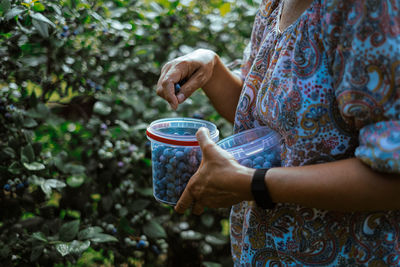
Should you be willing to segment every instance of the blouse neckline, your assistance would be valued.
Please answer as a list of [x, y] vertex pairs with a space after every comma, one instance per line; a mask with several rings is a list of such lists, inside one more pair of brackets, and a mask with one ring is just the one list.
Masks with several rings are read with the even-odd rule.
[[306, 10], [291, 24], [281, 31], [279, 27], [282, 13], [283, 8], [285, 0], [280, 0], [280, 2], [278, 8], [278, 13], [277, 15], [275, 28], [275, 32], [280, 36], [289, 31], [297, 25], [309, 12], [313, 9], [315, 4], [317, 1], [318, 0], [313, 0], [312, 2]]

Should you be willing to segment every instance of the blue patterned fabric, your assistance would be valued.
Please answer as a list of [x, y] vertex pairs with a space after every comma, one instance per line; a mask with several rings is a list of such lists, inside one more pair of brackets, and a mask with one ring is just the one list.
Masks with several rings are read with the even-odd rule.
[[[238, 132], [255, 127], [266, 125], [281, 134], [282, 166], [298, 166], [333, 161], [356, 156], [375, 170], [400, 174], [400, 0], [367, 1], [363, 0], [314, 0], [310, 7], [290, 26], [282, 32], [277, 28], [282, 2], [278, 0], [263, 0], [256, 16], [251, 39], [242, 68], [243, 88], [236, 112], [234, 131]], [[318, 266], [400, 266], [400, 211], [343, 213], [307, 208], [296, 205], [279, 203], [275, 209], [270, 211], [260, 210], [251, 202], [243, 202], [231, 208], [231, 237], [233, 258], [236, 266]]]

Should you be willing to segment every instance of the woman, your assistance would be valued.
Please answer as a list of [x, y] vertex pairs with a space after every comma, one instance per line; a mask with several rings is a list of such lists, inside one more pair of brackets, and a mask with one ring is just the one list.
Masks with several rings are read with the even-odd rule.
[[[192, 206], [193, 213], [200, 214], [205, 207], [224, 207], [233, 205], [231, 212], [231, 236], [233, 260], [236, 266], [263, 266], [277, 263], [286, 266], [400, 266], [400, 136], [400, 0], [369, 1], [323, 0], [263, 0], [256, 16], [248, 52], [245, 56], [241, 77], [237, 77], [224, 66], [216, 54], [207, 50], [199, 50], [169, 62], [163, 67], [156, 92], [175, 109], [197, 89], [202, 88], [220, 114], [234, 123], [235, 132], [266, 125], [282, 134], [281, 147], [282, 167], [269, 169], [263, 178], [265, 199], [278, 204], [268, 209], [260, 208], [253, 200], [258, 197], [252, 187], [255, 170], [241, 166], [228, 154], [213, 143], [204, 129], [199, 130], [197, 136], [203, 152], [203, 161], [197, 173], [193, 176], [175, 208], [177, 212], [182, 212]], [[188, 79], [178, 94], [174, 95], [174, 84], [183, 79]]]

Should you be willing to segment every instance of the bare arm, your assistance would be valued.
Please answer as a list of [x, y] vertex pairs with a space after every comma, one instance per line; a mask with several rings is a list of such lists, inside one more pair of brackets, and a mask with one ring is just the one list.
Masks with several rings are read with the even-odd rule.
[[276, 202], [295, 203], [310, 207], [333, 210], [348, 211], [383, 210], [400, 209], [400, 174], [389, 174], [376, 172], [356, 158], [349, 159], [327, 163], [299, 167], [279, 168], [270, 169], [266, 174], [265, 181], [270, 191], [272, 199]]
[[[210, 50], [200, 49], [191, 53], [168, 62], [162, 69], [157, 86], [157, 94], [167, 100], [173, 109], [177, 109], [178, 105], [182, 103], [198, 89], [202, 88], [218, 112], [229, 121], [233, 122], [235, 112], [243, 83], [241, 79], [230, 71], [222, 62], [218, 55]], [[185, 79], [188, 81], [181, 87], [181, 90], [176, 96], [174, 90], [174, 84]]]
[[[368, 211], [400, 209], [400, 175], [375, 172], [356, 158], [339, 161], [298, 167], [273, 168], [268, 171], [265, 178], [271, 197], [274, 202], [299, 204], [305, 206], [323, 209], [341, 211]], [[210, 207], [226, 207], [244, 200], [253, 200], [251, 192], [251, 180], [255, 170], [239, 165], [226, 151], [214, 144], [208, 136], [207, 131], [202, 129], [197, 135], [203, 154], [203, 160], [199, 169], [191, 179], [175, 208], [177, 212], [183, 212], [194, 202], [193, 213], [200, 214], [205, 206]]]
[[210, 79], [202, 88], [219, 114], [232, 123], [234, 120], [236, 108], [238, 103], [243, 83], [242, 79], [236, 75], [231, 72], [222, 62], [218, 56], [216, 56], [216, 62], [214, 68], [213, 74]]

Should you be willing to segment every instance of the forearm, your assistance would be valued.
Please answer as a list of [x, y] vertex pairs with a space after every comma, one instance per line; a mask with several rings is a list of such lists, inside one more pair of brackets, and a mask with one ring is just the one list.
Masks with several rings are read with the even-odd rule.
[[220, 58], [216, 55], [214, 68], [213, 73], [211, 77], [207, 83], [203, 86], [203, 90], [210, 100], [214, 107], [220, 115], [227, 119], [228, 121], [233, 122], [235, 114], [236, 108], [240, 95], [243, 84], [242, 79], [229, 70], [222, 62]]
[[335, 162], [297, 167], [279, 168], [272, 168], [266, 173], [265, 181], [269, 189], [273, 202], [292, 203], [300, 204], [304, 206], [331, 210], [346, 211], [387, 210], [400, 208], [400, 175], [392, 174], [385, 174], [376, 172], [355, 158]]

